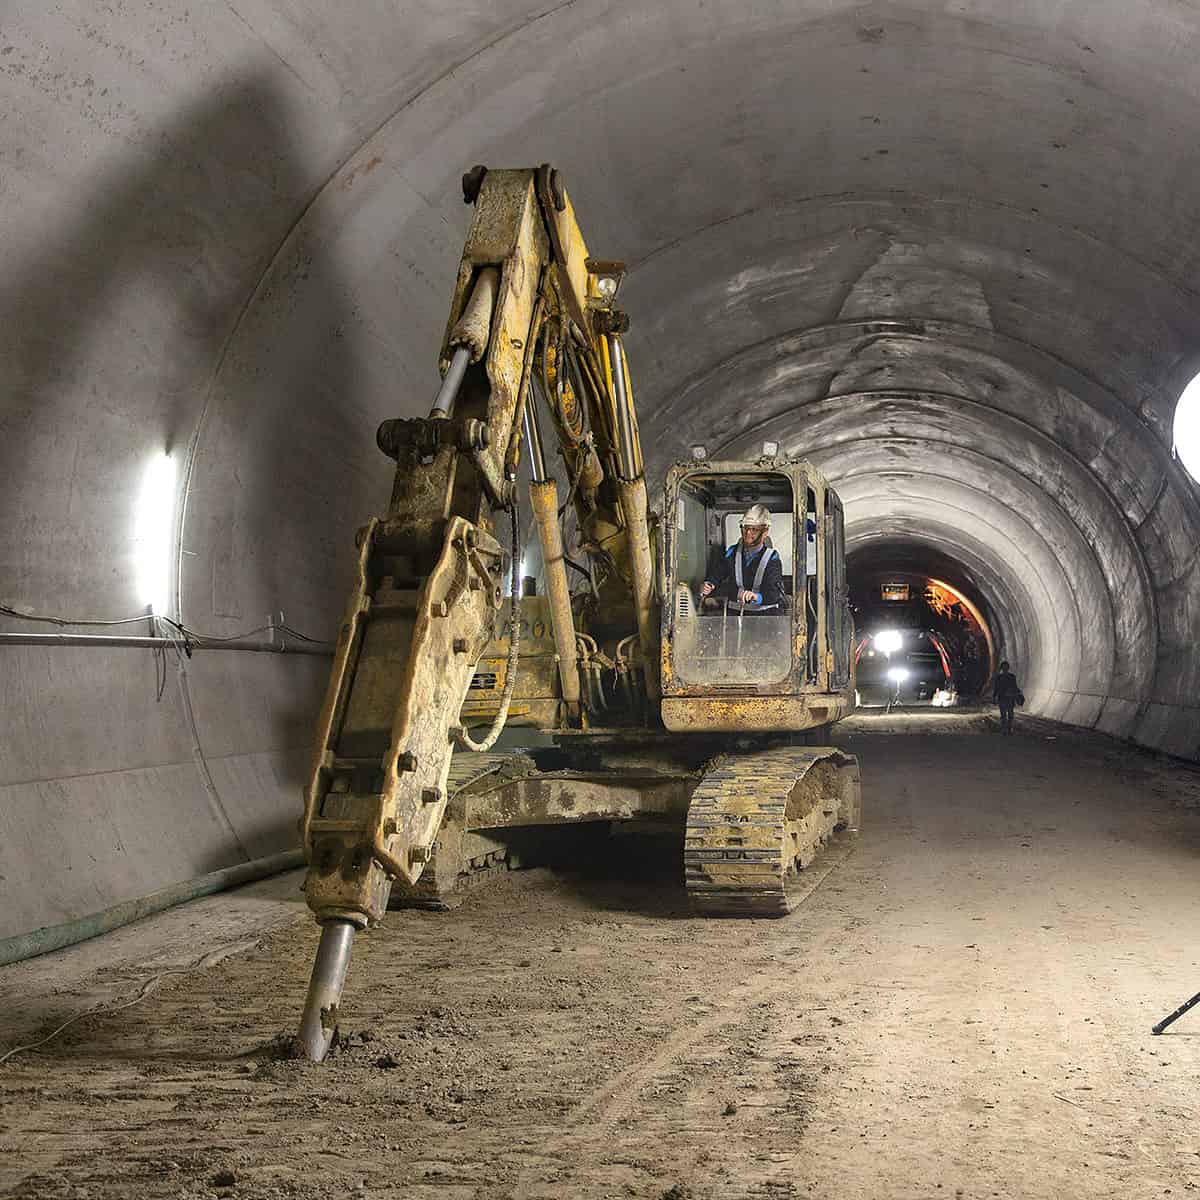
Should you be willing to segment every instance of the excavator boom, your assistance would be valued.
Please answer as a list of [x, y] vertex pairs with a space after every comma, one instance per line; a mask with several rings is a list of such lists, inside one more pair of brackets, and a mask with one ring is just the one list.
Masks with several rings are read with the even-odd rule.
[[[619, 362], [622, 404], [627, 383], [612, 303], [621, 264], [592, 264], [558, 174], [546, 166], [535, 170], [475, 170], [464, 178], [464, 196], [475, 205], [440, 358], [444, 381], [428, 417], [384, 421], [376, 440], [397, 465], [389, 510], [359, 530], [356, 580], [340, 630], [321, 714], [300, 832], [309, 864], [305, 895], [324, 933], [300, 1036], [309, 1058], [320, 1059], [329, 1045], [353, 932], [381, 921], [393, 882], [415, 885], [429, 857], [446, 808], [449, 765], [456, 744], [483, 750], [458, 723], [481, 654], [495, 634], [503, 602], [506, 557], [512, 555], [514, 618], [517, 610], [517, 472], [524, 430], [536, 431], [537, 413], [530, 408], [530, 379], [536, 362], [540, 380], [559, 375], [554, 394], [566, 429], [584, 405], [579, 455], [567, 460], [602, 477], [601, 457], [637, 465], [618, 486], [639, 491], [623, 514], [608, 513], [606, 528], [618, 531], [632, 516], [643, 553], [640, 583], [649, 613], [650, 575], [644, 486], [632, 420], [619, 411], [609, 384], [612, 360]], [[570, 603], [559, 537], [557, 489], [541, 458], [540, 435], [532, 432], [535, 515], [546, 552], [562, 698], [569, 717], [578, 717], [579, 687]], [[497, 536], [497, 513], [510, 513], [507, 553]], [[510, 684], [516, 657], [518, 624], [510, 623]], [[567, 358], [588, 384], [567, 377]]]

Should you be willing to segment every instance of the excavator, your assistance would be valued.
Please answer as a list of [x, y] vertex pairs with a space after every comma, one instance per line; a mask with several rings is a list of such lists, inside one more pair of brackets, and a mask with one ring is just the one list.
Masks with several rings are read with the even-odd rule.
[[[473, 169], [463, 177], [464, 200], [474, 208], [439, 359], [442, 382], [429, 416], [384, 420], [376, 443], [397, 464], [389, 505], [358, 532], [356, 577], [336, 643], [301, 820], [306, 900], [322, 930], [297, 1039], [305, 1057], [321, 1062], [333, 1041], [354, 936], [382, 922], [390, 905], [437, 904], [479, 876], [518, 865], [536, 833], [584, 824], [683, 830], [683, 879], [698, 913], [780, 916], [792, 910], [808, 867], [833, 837], [858, 829], [861, 807], [858, 762], [828, 743], [828, 729], [854, 707], [853, 626], [846, 594], [842, 505], [820, 470], [766, 442], [754, 461], [713, 460], [702, 445], [667, 470], [660, 514], [651, 511], [624, 337], [630, 318], [616, 305], [625, 265], [590, 256], [559, 171], [545, 165], [527, 169]], [[712, 583], [734, 555], [746, 510], [757, 512], [758, 536], [781, 570], [772, 605], [748, 578], [720, 591]], [[506, 725], [538, 729], [537, 745], [503, 753], [492, 750]], [[536, 576], [523, 563], [522, 492], [531, 508]]]

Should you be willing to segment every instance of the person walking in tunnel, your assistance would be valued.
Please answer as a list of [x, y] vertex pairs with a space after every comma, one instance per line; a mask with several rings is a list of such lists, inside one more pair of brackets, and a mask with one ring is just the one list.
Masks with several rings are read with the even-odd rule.
[[702, 598], [714, 597], [731, 600], [742, 605], [747, 613], [779, 613], [786, 605], [780, 555], [768, 542], [767, 534], [770, 526], [770, 513], [762, 504], [754, 504], [744, 515], [740, 523], [741, 537], [710, 569], [701, 589]]
[[1025, 701], [1017, 681], [1007, 661], [1002, 661], [999, 665], [999, 672], [996, 676], [993, 688], [993, 700], [999, 706], [1001, 734], [1011, 735], [1013, 730], [1013, 720], [1015, 707]]

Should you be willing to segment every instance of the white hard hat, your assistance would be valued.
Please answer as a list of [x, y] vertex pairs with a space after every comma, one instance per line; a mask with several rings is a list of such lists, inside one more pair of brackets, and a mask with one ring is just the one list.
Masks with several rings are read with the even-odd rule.
[[754, 526], [770, 527], [770, 512], [761, 504], [754, 504], [746, 511], [740, 522], [741, 527]]

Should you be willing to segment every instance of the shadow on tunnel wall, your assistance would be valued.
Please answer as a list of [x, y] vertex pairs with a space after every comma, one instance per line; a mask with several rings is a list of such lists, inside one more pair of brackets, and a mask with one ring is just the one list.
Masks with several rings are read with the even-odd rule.
[[[248, 629], [282, 607], [319, 639], [331, 637], [345, 597], [355, 527], [336, 498], [348, 490], [333, 472], [322, 476], [318, 440], [375, 455], [373, 431], [350, 419], [343, 401], [354, 380], [352, 341], [343, 335], [347, 289], [320, 228], [310, 220], [301, 245], [291, 232], [320, 185], [284, 98], [267, 77], [255, 75], [216, 89], [108, 157], [63, 207], [66, 220], [22, 214], [21, 228], [41, 231], [24, 245], [10, 242], [0, 295], [0, 599], [28, 610], [92, 619], [129, 616], [145, 606], [131, 582], [130, 520], [149, 453], [170, 451], [192, 478], [183, 560], [187, 621], [202, 631], [232, 632], [220, 611], [213, 571], [224, 571]], [[151, 657], [139, 651], [49, 650], [2, 647], [14, 686], [11, 730], [21, 749], [0, 757], [0, 781], [32, 812], [38, 786], [65, 779], [76, 789], [66, 804], [100, 809], [116, 829], [125, 820], [173, 845], [162, 862], [133, 865], [115, 849], [62, 905], [92, 908], [231, 861], [234, 841], [258, 847], [259, 854], [294, 843], [300, 783], [328, 665], [326, 660], [256, 654], [196, 654], [187, 668], [202, 753], [222, 759], [217, 785], [199, 783], [173, 677], [161, 703], [155, 702]], [[227, 372], [251, 308], [260, 308], [281, 257], [291, 252], [309, 280], [302, 328], [290, 327], [286, 296], [266, 296], [278, 318], [270, 370]], [[83, 796], [88, 776], [161, 772], [156, 804], [113, 813], [112, 790]], [[261, 788], [273, 771], [279, 794], [243, 796], [242, 788]], [[273, 753], [271, 767], [238, 768], [259, 751]], [[66, 862], [71, 853], [46, 845], [44, 853]], [[29, 632], [38, 627], [4, 620], [4, 627]], [[237, 835], [223, 835], [220, 808]], [[27, 737], [32, 729], [65, 736]]]
[[196, 388], [186, 388], [185, 369], [213, 371], [238, 316], [309, 189], [284, 105], [267, 80], [251, 78], [203, 99], [146, 138], [152, 150], [134, 146], [122, 161], [108, 163], [75, 197], [79, 216], [69, 225], [55, 224], [52, 238], [34, 247], [17, 246], [0, 283], [0, 345], [9, 382], [4, 421], [10, 432], [3, 446], [6, 470], [0, 482], [0, 499], [8, 505], [20, 500], [19, 439], [11, 436], [37, 408], [63, 403], [66, 391], [82, 385], [90, 404], [119, 411], [135, 389], [115, 390], [121, 379], [92, 380], [85, 375], [96, 329], [109, 321], [129, 289], [149, 293], [172, 307], [180, 344], [140, 346], [151, 362], [133, 365], [138, 330], [125, 330], [129, 340], [114, 349], [133, 371], [152, 364], [156, 351], [163, 359], [154, 383], [158, 412], [131, 412], [130, 416], [153, 420], [170, 448], [184, 447], [192, 434]]

